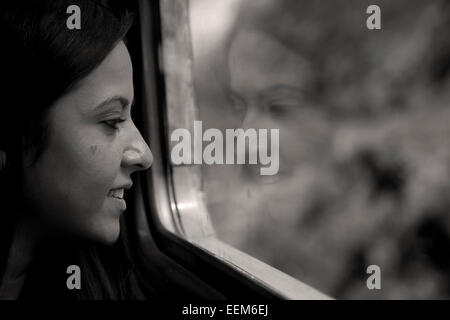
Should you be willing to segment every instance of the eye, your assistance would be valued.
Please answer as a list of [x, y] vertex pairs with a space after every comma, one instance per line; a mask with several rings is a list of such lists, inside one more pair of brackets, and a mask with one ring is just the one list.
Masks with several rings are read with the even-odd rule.
[[269, 105], [269, 113], [273, 116], [277, 118], [281, 118], [287, 116], [289, 107], [280, 103], [273, 103]]
[[230, 108], [233, 112], [244, 113], [246, 112], [247, 108], [247, 106], [245, 100], [241, 97], [235, 93], [231, 92], [229, 92], [228, 97], [230, 104]]
[[124, 122], [127, 120], [122, 118], [116, 118], [118, 119], [113, 119], [102, 121], [102, 123], [112, 129], [117, 130], [119, 129], [119, 124]]

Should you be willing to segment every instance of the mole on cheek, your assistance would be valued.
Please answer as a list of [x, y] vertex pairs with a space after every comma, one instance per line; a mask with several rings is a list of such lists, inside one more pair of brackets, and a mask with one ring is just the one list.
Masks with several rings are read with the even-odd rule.
[[90, 150], [92, 155], [95, 155], [98, 151], [98, 146], [94, 145], [92, 145], [91, 147], [90, 145]]

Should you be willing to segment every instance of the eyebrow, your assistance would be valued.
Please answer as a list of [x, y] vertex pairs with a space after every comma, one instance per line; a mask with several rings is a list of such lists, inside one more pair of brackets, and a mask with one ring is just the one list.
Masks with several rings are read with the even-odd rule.
[[94, 110], [98, 110], [103, 108], [115, 102], [119, 102], [123, 110], [124, 109], [125, 109], [128, 105], [133, 106], [135, 102], [135, 98], [133, 98], [133, 100], [130, 105], [130, 100], [122, 96], [115, 96], [110, 98], [109, 98], [94, 107]]

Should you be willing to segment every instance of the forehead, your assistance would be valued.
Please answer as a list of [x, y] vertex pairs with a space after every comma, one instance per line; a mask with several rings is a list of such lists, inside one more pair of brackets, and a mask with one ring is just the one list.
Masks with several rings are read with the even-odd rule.
[[284, 85], [300, 87], [305, 87], [312, 73], [310, 63], [297, 53], [284, 46], [269, 35], [257, 31], [249, 30], [240, 30], [236, 34], [231, 42], [228, 58], [228, 63], [230, 80], [230, 84], [233, 89], [241, 92], [256, 91], [265, 89], [274, 85]]
[[120, 42], [108, 55], [97, 68], [93, 70], [90, 74], [79, 82], [74, 90], [69, 95], [76, 104], [80, 107], [81, 111], [87, 111], [96, 105], [113, 96], [122, 96], [127, 98], [132, 102], [133, 96], [132, 66], [130, 56], [126, 47], [123, 42]]

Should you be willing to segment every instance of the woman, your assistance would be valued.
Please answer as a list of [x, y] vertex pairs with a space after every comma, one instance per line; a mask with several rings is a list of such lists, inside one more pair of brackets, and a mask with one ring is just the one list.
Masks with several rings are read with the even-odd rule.
[[[1, 100], [0, 153], [1, 157], [0, 178], [1, 218], [0, 229], [0, 298], [6, 299], [44, 297], [95, 299], [107, 298], [116, 299], [144, 298], [137, 278], [131, 271], [130, 259], [120, 218], [126, 208], [124, 193], [132, 186], [131, 173], [149, 168], [152, 162], [151, 152], [131, 119], [131, 108], [134, 97], [131, 59], [123, 39], [131, 23], [130, 14], [109, 8], [94, 0], [47, 1], [43, 0], [19, 1], [1, 1], [0, 8], [0, 35], [4, 44], [0, 53]], [[79, 265], [81, 273], [81, 290], [69, 290], [66, 285], [67, 269], [71, 265]], [[67, 9], [71, 4], [80, 7], [81, 29], [70, 30], [66, 27]]]

